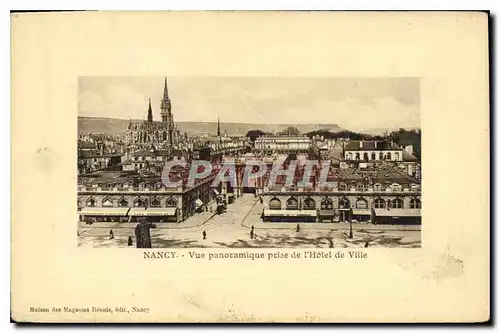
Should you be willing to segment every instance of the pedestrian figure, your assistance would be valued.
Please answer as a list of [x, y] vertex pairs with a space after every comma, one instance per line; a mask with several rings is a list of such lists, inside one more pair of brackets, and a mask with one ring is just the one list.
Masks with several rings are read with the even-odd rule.
[[204, 230], [202, 234], [203, 236], [204, 241], [206, 238], [206, 231]]
[[369, 242], [367, 241], [364, 246], [366, 249], [369, 245]]
[[253, 233], [254, 229], [254, 225], [251, 226], [251, 230]]
[[110, 229], [109, 235], [109, 239], [114, 239], [114, 234], [112, 229]]
[[129, 236], [128, 239], [128, 246], [132, 246], [133, 245], [133, 241], [131, 236]]
[[252, 240], [254, 237], [254, 233], [253, 228], [250, 232], [250, 236]]
[[296, 232], [299, 232], [300, 230], [300, 226], [298, 223], [296, 227]]

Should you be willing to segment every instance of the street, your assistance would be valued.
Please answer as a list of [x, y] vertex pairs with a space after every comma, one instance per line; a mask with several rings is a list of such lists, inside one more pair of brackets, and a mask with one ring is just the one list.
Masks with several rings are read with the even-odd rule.
[[[220, 215], [207, 213], [203, 213], [198, 216], [194, 216], [179, 224], [172, 224], [151, 230], [152, 246], [156, 248], [306, 248], [356, 248], [365, 247], [367, 241], [369, 247], [415, 248], [421, 246], [421, 235], [420, 228], [405, 226], [376, 226], [369, 224], [353, 224], [353, 239], [348, 238], [348, 223], [300, 223], [300, 231], [296, 231], [296, 223], [276, 223], [262, 222], [260, 218], [262, 206], [252, 194], [245, 194], [228, 206], [226, 212]], [[103, 227], [96, 222], [93, 226], [78, 227], [78, 245], [84, 247], [128, 247], [128, 237], [132, 235], [133, 243], [132, 247], [135, 247], [134, 224], [124, 227], [112, 227], [114, 238], [109, 240], [109, 228]], [[249, 237], [252, 224], [254, 228], [254, 238]], [[206, 239], [203, 239], [202, 231], [206, 231]], [[197, 223], [190, 222], [191, 219], [199, 219]]]

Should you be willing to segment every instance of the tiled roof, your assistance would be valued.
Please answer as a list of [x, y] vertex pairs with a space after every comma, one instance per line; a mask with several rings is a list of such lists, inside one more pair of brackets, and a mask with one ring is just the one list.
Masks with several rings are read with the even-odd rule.
[[405, 162], [416, 162], [418, 161], [416, 157], [408, 152], [409, 151], [403, 150], [403, 155], [402, 155], [404, 163]]

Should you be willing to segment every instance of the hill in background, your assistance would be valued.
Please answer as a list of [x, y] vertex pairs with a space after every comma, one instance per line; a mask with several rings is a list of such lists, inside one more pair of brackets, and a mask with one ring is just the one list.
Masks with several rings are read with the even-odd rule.
[[[343, 130], [336, 124], [260, 124], [238, 123], [221, 123], [221, 130], [223, 134], [225, 130], [229, 136], [244, 135], [250, 130], [260, 129], [265, 132], [273, 133], [282, 131], [290, 126], [296, 127], [301, 133], [305, 133], [322, 129], [337, 132]], [[89, 133], [104, 133], [114, 135], [125, 134], [130, 120], [123, 119], [107, 118], [83, 117], [78, 117], [78, 134]], [[181, 132], [186, 132], [190, 135], [198, 135], [204, 133], [211, 133], [216, 134], [217, 130], [217, 122], [175, 122]], [[133, 124], [143, 122], [143, 120], [132, 120]]]

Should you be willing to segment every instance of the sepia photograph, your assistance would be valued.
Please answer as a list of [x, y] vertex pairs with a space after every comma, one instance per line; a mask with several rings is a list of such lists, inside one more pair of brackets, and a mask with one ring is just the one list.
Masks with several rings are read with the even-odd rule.
[[177, 248], [304, 248], [340, 248], [375, 247], [412, 248], [421, 246], [421, 178], [420, 79], [414, 78], [211, 77], [80, 77], [78, 91], [78, 246], [103, 247]]
[[12, 80], [11, 113], [11, 319], [17, 322], [50, 323], [476, 323], [490, 320], [490, 125], [488, 13], [479, 12], [191, 11], [11, 13]]

